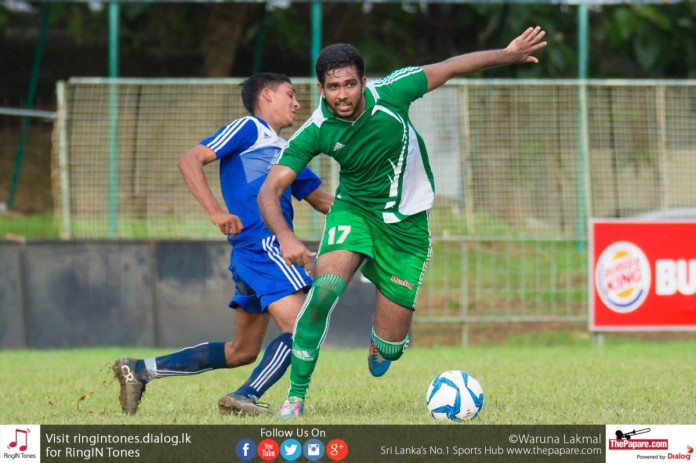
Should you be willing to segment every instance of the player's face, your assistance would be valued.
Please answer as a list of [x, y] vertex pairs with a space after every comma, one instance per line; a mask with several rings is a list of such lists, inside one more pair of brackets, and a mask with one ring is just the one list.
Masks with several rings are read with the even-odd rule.
[[323, 85], [319, 83], [318, 88], [329, 109], [336, 117], [347, 120], [354, 121], [362, 114], [365, 108], [365, 103], [363, 91], [366, 84], [366, 77], [359, 78], [356, 67], [351, 66], [328, 71], [326, 74]]
[[297, 110], [301, 107], [296, 98], [296, 93], [294, 87], [288, 83], [284, 82], [273, 89], [273, 109], [276, 117], [281, 128], [286, 128], [291, 126], [294, 122]]

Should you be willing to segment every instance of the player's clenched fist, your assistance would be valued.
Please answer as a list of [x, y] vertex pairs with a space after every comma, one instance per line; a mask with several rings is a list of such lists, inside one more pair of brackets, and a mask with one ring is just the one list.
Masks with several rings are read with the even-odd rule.
[[237, 234], [242, 231], [243, 225], [241, 221], [238, 216], [231, 214], [223, 212], [219, 212], [211, 215], [211, 220], [220, 230], [224, 234], [233, 236]]
[[295, 264], [301, 266], [309, 273], [311, 270], [311, 258], [317, 254], [308, 250], [301, 241], [297, 239], [294, 235], [290, 235], [282, 241], [279, 240], [281, 254], [286, 264], [289, 265]]

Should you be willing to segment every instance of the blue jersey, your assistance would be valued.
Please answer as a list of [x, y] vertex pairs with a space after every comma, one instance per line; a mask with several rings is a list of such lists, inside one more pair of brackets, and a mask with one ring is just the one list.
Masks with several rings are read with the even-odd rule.
[[[222, 128], [214, 135], [201, 141], [201, 144], [213, 150], [220, 161], [220, 181], [223, 198], [229, 212], [239, 217], [244, 228], [239, 234], [227, 238], [234, 247], [242, 247], [251, 245], [273, 235], [263, 222], [257, 203], [258, 192], [282, 148], [288, 143], [279, 136], [261, 118], [250, 115], [233, 121]], [[300, 200], [320, 186], [321, 180], [310, 170], [306, 168], [299, 173], [291, 186], [285, 190], [280, 199], [281, 210], [286, 221], [292, 228], [293, 214], [291, 195]]]

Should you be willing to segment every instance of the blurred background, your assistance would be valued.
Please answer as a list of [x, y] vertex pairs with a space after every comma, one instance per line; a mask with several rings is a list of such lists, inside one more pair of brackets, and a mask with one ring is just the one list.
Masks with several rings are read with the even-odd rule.
[[[0, 138], [0, 238], [6, 238], [3, 260], [17, 277], [6, 279], [0, 297], [5, 330], [19, 329], [18, 345], [34, 345], [46, 336], [28, 329], [45, 319], [45, 307], [57, 298], [44, 288], [58, 290], [66, 321], [71, 319], [74, 293], [87, 294], [82, 309], [119, 318], [121, 309], [148, 305], [147, 336], [110, 339], [109, 343], [165, 344], [156, 314], [181, 303], [168, 290], [185, 291], [195, 270], [219, 260], [218, 271], [202, 271], [200, 283], [226, 296], [201, 304], [223, 309], [228, 292], [224, 263], [227, 246], [185, 187], [174, 164], [185, 151], [225, 123], [245, 113], [238, 98], [240, 79], [256, 71], [276, 71], [292, 75], [303, 107], [291, 135], [316, 105], [312, 64], [318, 45], [350, 41], [362, 51], [369, 77], [380, 77], [399, 66], [429, 64], [464, 52], [503, 47], [529, 25], [541, 25], [547, 32], [548, 47], [539, 53], [539, 65], [502, 67], [454, 81], [414, 104], [411, 118], [429, 147], [438, 193], [432, 219], [435, 254], [420, 298], [415, 343], [458, 343], [491, 341], [520, 331], [569, 330], [587, 340], [588, 292], [587, 221], [591, 218], [662, 217], [676, 212], [690, 218], [696, 205], [696, 46], [694, 2], [571, 3], [341, 2], [307, 3], [272, 1], [263, 3], [119, 2], [115, 28], [113, 2], [0, 1]], [[317, 240], [323, 221], [299, 204], [296, 225], [302, 239]], [[337, 167], [325, 158], [313, 164], [329, 189], [335, 187]], [[73, 345], [83, 333], [78, 330], [54, 341], [59, 345]], [[194, 241], [202, 245], [203, 262], [187, 247]], [[161, 270], [167, 259], [176, 263], [179, 273]], [[129, 273], [134, 265], [143, 267], [136, 282]], [[113, 275], [130, 284], [109, 287]], [[57, 258], [50, 271], [32, 272]], [[211, 167], [209, 181], [216, 189], [217, 171]], [[361, 302], [369, 290], [358, 285]], [[164, 249], [153, 243], [169, 239]]]

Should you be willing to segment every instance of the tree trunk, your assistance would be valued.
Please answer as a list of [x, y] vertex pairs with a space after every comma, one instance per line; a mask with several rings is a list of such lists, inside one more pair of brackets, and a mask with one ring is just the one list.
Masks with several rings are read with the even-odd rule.
[[248, 4], [240, 3], [216, 3], [211, 6], [207, 23], [207, 29], [201, 45], [201, 52], [203, 56], [203, 72], [206, 77], [228, 77], [234, 64], [238, 46], [238, 42], [245, 25], [248, 8]]

